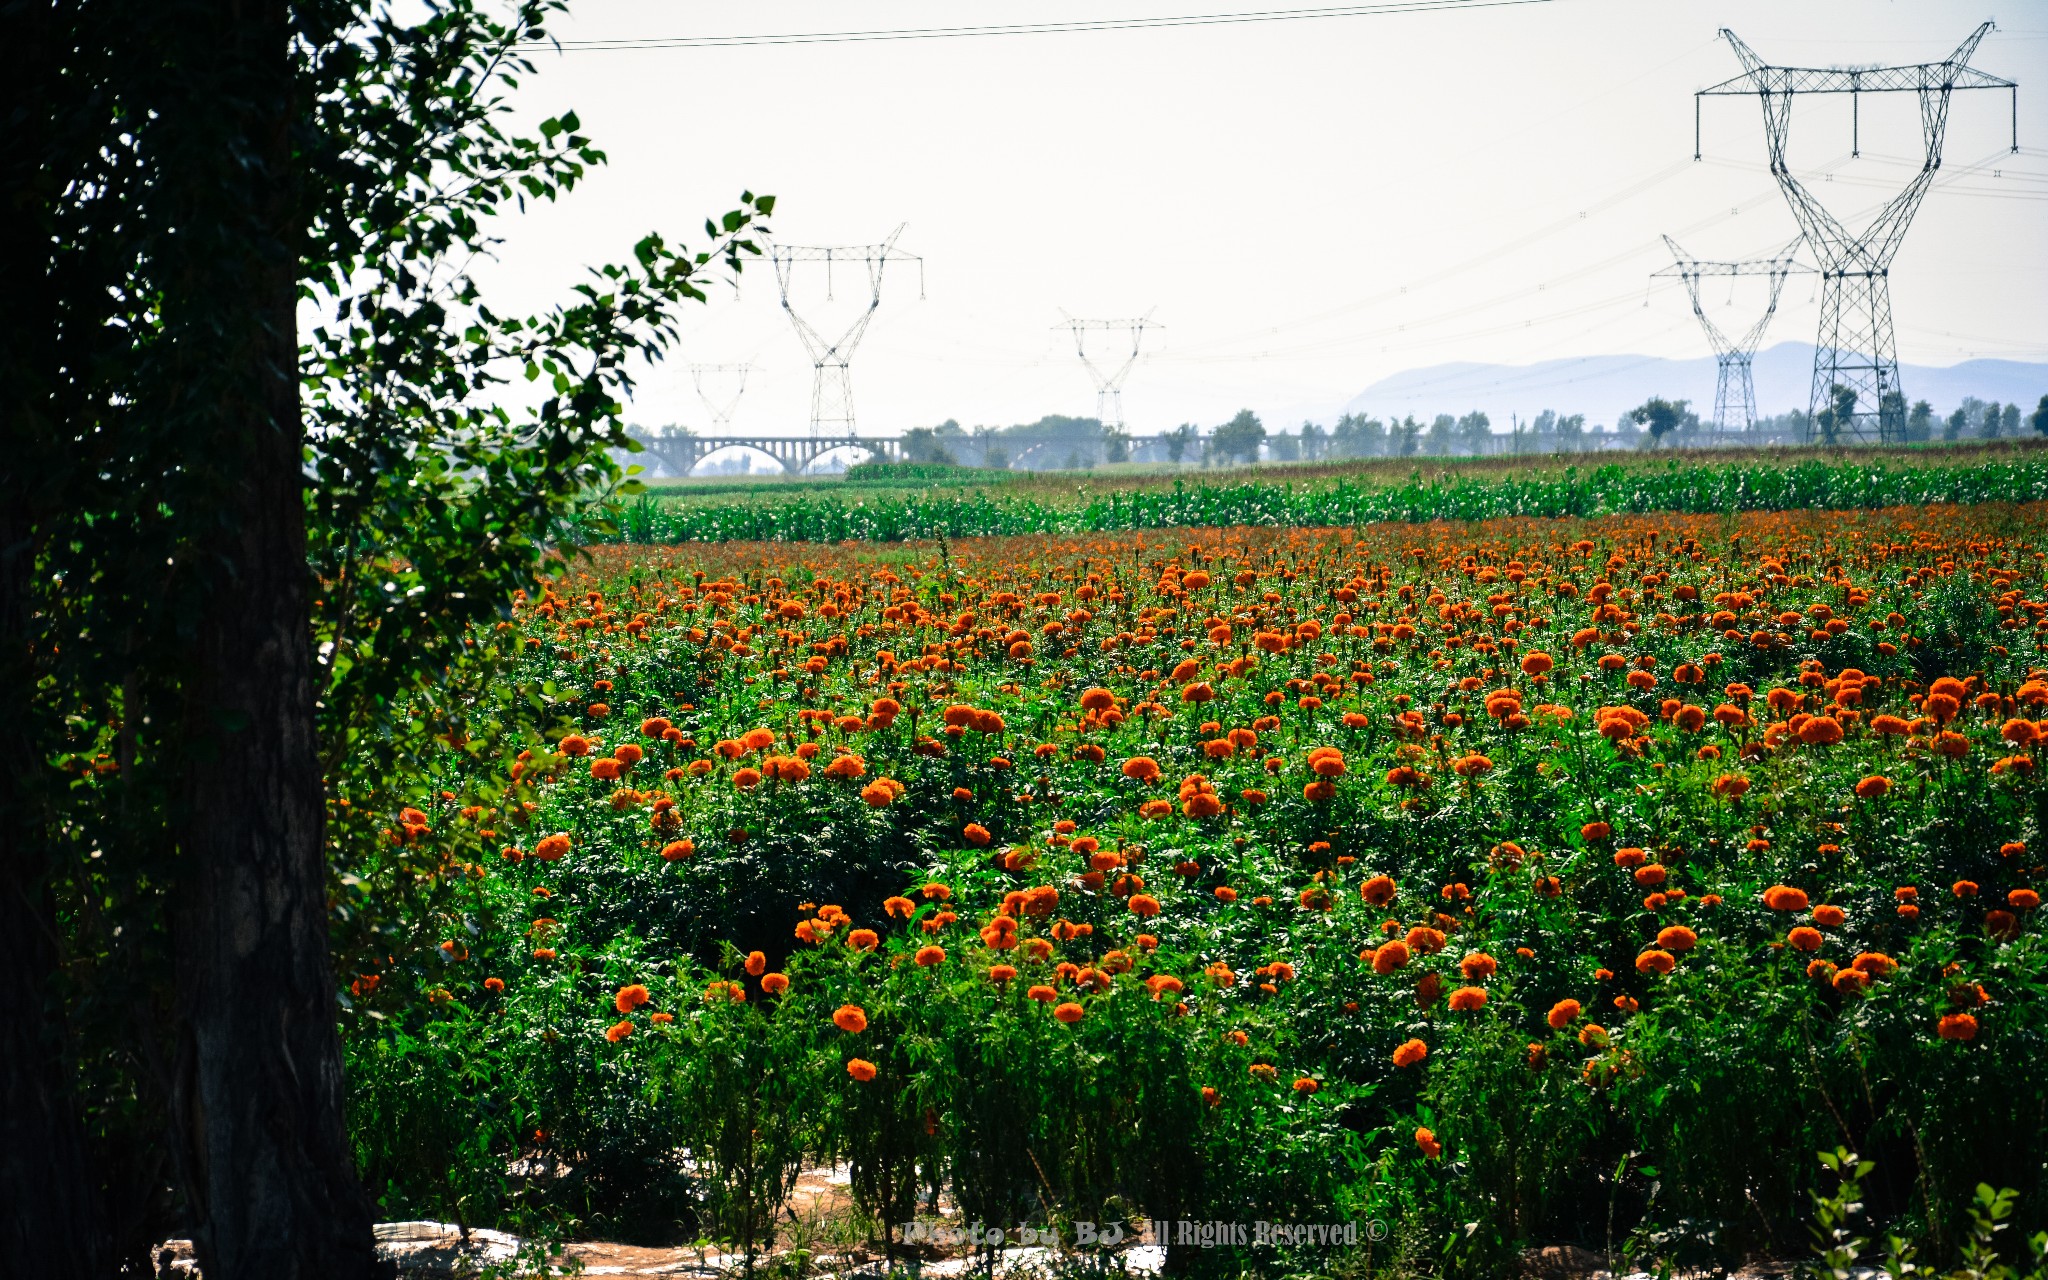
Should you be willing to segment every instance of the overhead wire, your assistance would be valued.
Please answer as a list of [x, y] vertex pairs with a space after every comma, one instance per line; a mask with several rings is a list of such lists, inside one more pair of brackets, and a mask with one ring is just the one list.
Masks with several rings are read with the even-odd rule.
[[840, 31], [765, 33], [723, 36], [634, 37], [539, 42], [520, 46], [527, 51], [554, 49], [564, 52], [592, 52], [673, 49], [697, 49], [967, 38], [1022, 35], [1069, 34], [1312, 20], [1520, 7], [1552, 3], [1556, 0], [1381, 0], [1371, 3], [1162, 16], [984, 24], [952, 27], [915, 27]]

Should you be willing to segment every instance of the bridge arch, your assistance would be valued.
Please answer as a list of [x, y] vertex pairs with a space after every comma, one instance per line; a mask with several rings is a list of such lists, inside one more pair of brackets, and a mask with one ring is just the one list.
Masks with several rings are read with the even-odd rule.
[[713, 474], [712, 465], [720, 465], [744, 458], [747, 463], [747, 473], [786, 473], [789, 469], [785, 461], [768, 450], [749, 443], [735, 441], [720, 443], [700, 452], [685, 474], [692, 476]]
[[799, 469], [799, 474], [818, 474], [844, 469], [856, 464], [873, 461], [879, 462], [891, 460], [888, 451], [877, 443], [867, 441], [847, 442], [843, 441], [823, 448], [804, 461]]

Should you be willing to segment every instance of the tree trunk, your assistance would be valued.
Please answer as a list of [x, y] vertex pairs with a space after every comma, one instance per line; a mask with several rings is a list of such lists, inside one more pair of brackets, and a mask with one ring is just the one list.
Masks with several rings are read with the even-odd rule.
[[12, 229], [0, 241], [0, 362], [0, 585], [0, 725], [9, 726], [0, 736], [0, 1275], [13, 1276], [31, 1264], [39, 1280], [81, 1280], [107, 1274], [111, 1250], [66, 1067], [65, 1020], [53, 1007], [59, 955], [56, 912], [48, 880], [52, 871], [49, 815], [37, 794], [49, 771], [35, 706], [36, 669], [32, 588], [37, 444], [50, 436], [58, 307], [50, 259], [51, 205], [67, 166], [56, 115], [69, 99], [55, 82], [60, 60], [52, 5], [0, 6], [0, 85], [0, 221]]
[[29, 655], [26, 612], [27, 540], [19, 508], [8, 504], [8, 486], [0, 487], [0, 721], [25, 728], [0, 740], [0, 910], [0, 1276], [33, 1275], [39, 1280], [82, 1280], [107, 1274], [110, 1254], [104, 1215], [89, 1174], [83, 1139], [67, 1078], [63, 1020], [50, 1012], [58, 955], [55, 912], [47, 881], [50, 854], [31, 788], [36, 774], [47, 769], [28, 734]]
[[194, 228], [167, 289], [166, 324], [185, 343], [198, 394], [179, 406], [183, 462], [203, 485], [182, 495], [211, 526], [196, 544], [198, 607], [186, 674], [189, 768], [174, 926], [180, 1026], [172, 1115], [196, 1251], [206, 1280], [356, 1280], [376, 1273], [368, 1203], [355, 1176], [344, 1132], [342, 1063], [328, 941], [322, 786], [316, 742], [295, 319], [299, 239], [292, 132], [296, 111], [284, 0], [208, 0], [189, 6], [176, 109], [189, 112], [166, 150], [181, 167], [175, 225]]

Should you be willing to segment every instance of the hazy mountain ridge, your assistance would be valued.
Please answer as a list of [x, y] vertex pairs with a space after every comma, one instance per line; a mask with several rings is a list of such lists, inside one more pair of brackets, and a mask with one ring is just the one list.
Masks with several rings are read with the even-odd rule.
[[[1611, 425], [1621, 412], [1654, 396], [1688, 400], [1704, 418], [1712, 413], [1717, 369], [1712, 355], [1682, 360], [1651, 356], [1619, 354], [1565, 358], [1524, 365], [1454, 362], [1407, 370], [1378, 380], [1345, 404], [1343, 411], [1391, 418], [1411, 414], [1424, 420], [1438, 413], [1486, 412], [1496, 431], [1506, 430], [1516, 415], [1525, 421], [1547, 408], [1563, 414], [1583, 413], [1590, 423]], [[2048, 392], [2048, 362], [1976, 359], [1945, 367], [1902, 364], [1901, 381], [1908, 401], [1930, 400], [1938, 416], [1948, 414], [1964, 397], [2019, 404], [2030, 412]], [[1757, 353], [1753, 365], [1758, 414], [1766, 416], [1807, 407], [1813, 356], [1812, 344], [1787, 341]]]

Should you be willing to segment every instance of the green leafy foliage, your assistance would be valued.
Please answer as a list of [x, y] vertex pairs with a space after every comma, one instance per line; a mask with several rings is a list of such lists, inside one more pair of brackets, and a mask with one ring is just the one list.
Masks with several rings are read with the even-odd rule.
[[[473, 1146], [401, 1162], [388, 1145], [391, 1045], [445, 1038], [519, 1124], [481, 1163], [502, 1186], [470, 1204], [481, 1218], [519, 1204], [651, 1238], [713, 1237], [759, 1251], [788, 1226], [771, 1211], [803, 1161], [844, 1161], [865, 1222], [923, 1217], [940, 1192], [985, 1224], [1380, 1219], [1398, 1230], [1350, 1263], [1496, 1275], [1528, 1244], [1569, 1240], [1640, 1267], [1719, 1265], [1801, 1241], [1811, 1185], [1801, 1153], [1849, 1141], [1908, 1174], [1873, 1183], [1867, 1199], [1922, 1229], [1942, 1261], [1962, 1257], [1972, 1228], [1955, 1213], [1987, 1176], [2022, 1189], [2012, 1213], [2031, 1223], [2040, 1171], [2003, 1136], [2038, 1124], [2047, 1095], [2031, 1079], [2048, 989], [2033, 888], [2044, 801], [2028, 740], [2042, 705], [2040, 507], [1655, 517], [1333, 531], [1258, 528], [877, 547], [594, 548], [589, 566], [514, 608], [498, 685], [530, 690], [535, 735], [416, 757], [418, 814], [362, 813], [389, 834], [364, 876], [372, 902], [407, 868], [410, 931], [354, 951], [348, 1033], [362, 1155], [390, 1215], [444, 1214], [450, 1185], [484, 1185]], [[1189, 1266], [1273, 1270], [1282, 1253], [1194, 1250]], [[423, 709], [423, 733], [463, 713], [459, 702]], [[549, 1181], [503, 1175], [539, 1165], [571, 1171]]]
[[951, 537], [1068, 534], [1249, 525], [1278, 528], [1493, 519], [1514, 516], [1553, 518], [1627, 514], [1876, 509], [1886, 507], [2033, 501], [2048, 498], [2048, 462], [1989, 462], [1938, 468], [1830, 463], [1814, 460], [1781, 467], [1681, 465], [1652, 470], [1610, 464], [1553, 477], [1493, 480], [1473, 476], [1376, 488], [1341, 479], [1326, 488], [1260, 481], [1223, 484], [1179, 482], [1164, 490], [1115, 489], [1070, 505], [1024, 496], [943, 493], [853, 500], [804, 492], [788, 498], [766, 493], [746, 504], [704, 506], [682, 498], [642, 495], [626, 508], [615, 529], [590, 527], [586, 535], [596, 540], [653, 543], [741, 541], [801, 542], [896, 541]]

